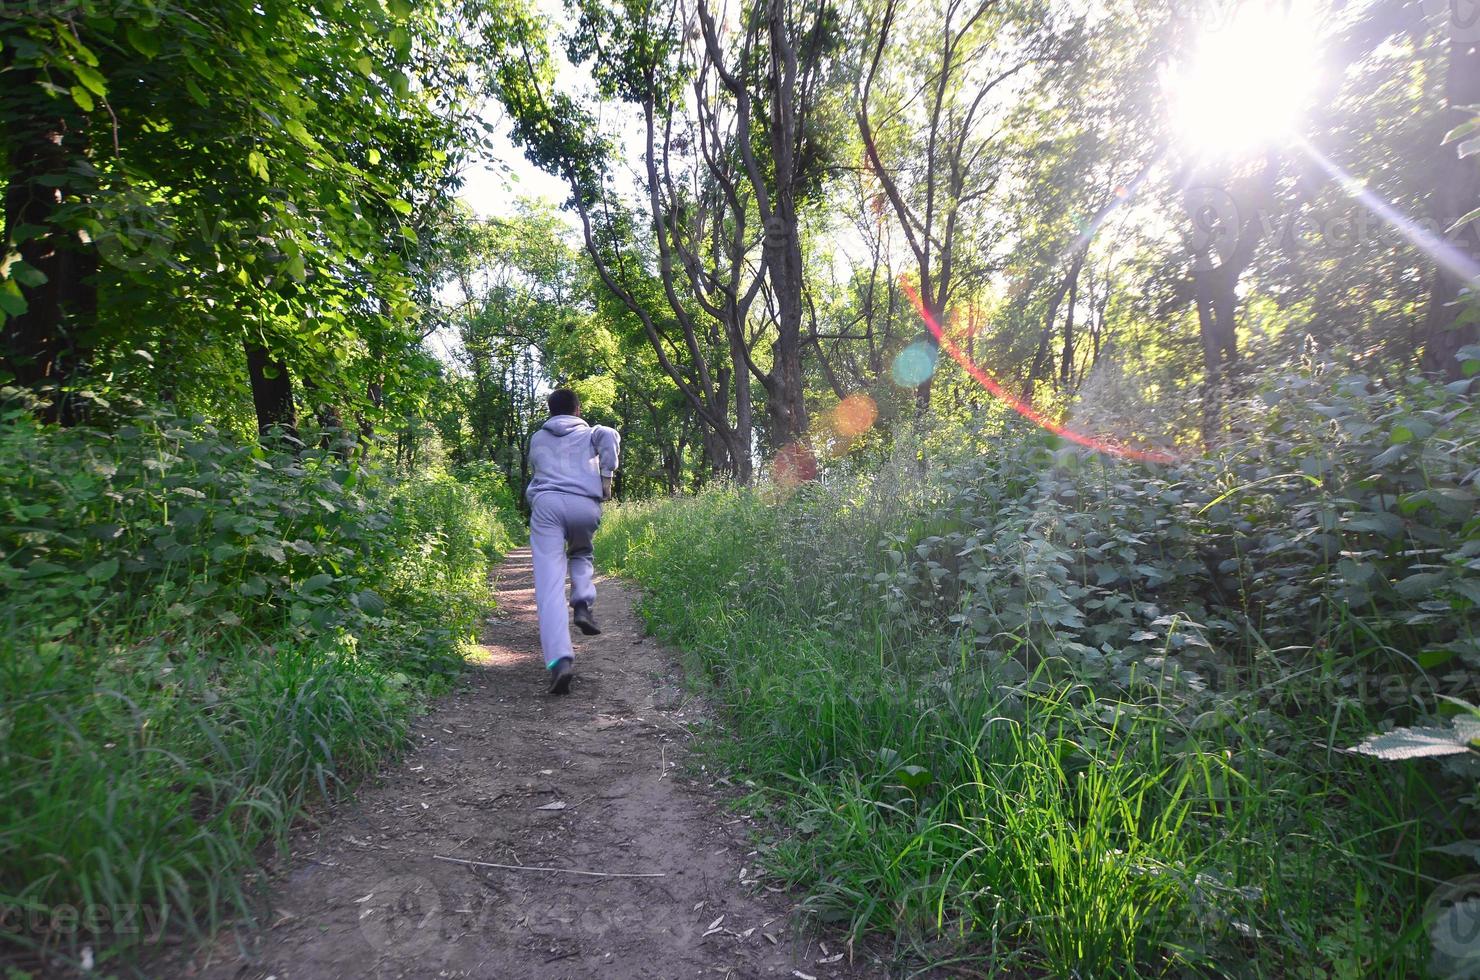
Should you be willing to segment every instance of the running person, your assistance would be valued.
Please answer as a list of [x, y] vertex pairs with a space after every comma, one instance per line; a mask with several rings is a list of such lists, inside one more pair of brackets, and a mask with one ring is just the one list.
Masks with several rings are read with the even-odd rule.
[[613, 475], [618, 466], [620, 436], [612, 427], [587, 425], [580, 417], [580, 405], [575, 392], [564, 388], [553, 391], [546, 399], [551, 417], [530, 438], [528, 456], [531, 478], [525, 493], [531, 508], [531, 545], [540, 638], [552, 694], [567, 694], [574, 674], [565, 589], [567, 571], [570, 579], [569, 603], [576, 626], [587, 636], [601, 633], [591, 612], [595, 598], [592, 539], [600, 521], [602, 501], [611, 499]]

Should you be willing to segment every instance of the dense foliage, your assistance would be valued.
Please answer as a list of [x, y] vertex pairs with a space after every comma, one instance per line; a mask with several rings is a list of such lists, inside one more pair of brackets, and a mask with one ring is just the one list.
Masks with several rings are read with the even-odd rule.
[[[1435, 696], [1472, 697], [1480, 658], [1480, 526], [1475, 513], [1475, 406], [1466, 386], [1386, 389], [1363, 377], [1306, 373], [1276, 378], [1238, 414], [1245, 449], [1151, 469], [1056, 445], [1018, 423], [956, 432], [923, 481], [910, 452], [861, 474], [802, 487], [784, 498], [732, 491], [624, 509], [607, 522], [599, 553], [648, 587], [645, 614], [656, 631], [691, 650], [737, 738], [716, 748], [756, 789], [736, 805], [781, 811], [765, 838], [772, 872], [809, 889], [811, 909], [854, 932], [884, 930], [915, 958], [1083, 975], [1220, 971], [1248, 959], [1257, 974], [1411, 975], [1431, 965], [1423, 907], [1433, 881], [1464, 874], [1480, 818], [1473, 799], [1480, 771], [1474, 754], [1392, 768], [1348, 751], [1376, 726], [1403, 726], [1435, 709]], [[1448, 700], [1446, 713], [1480, 719], [1474, 708]]]
[[[253, 909], [240, 876], [255, 867], [260, 843], [278, 840], [307, 804], [332, 798], [403, 738], [409, 716], [424, 695], [442, 690], [461, 665], [459, 650], [486, 604], [488, 561], [509, 546], [506, 493], [485, 478], [483, 491], [432, 472], [409, 480], [346, 463], [330, 453], [268, 454], [197, 421], [150, 413], [110, 432], [41, 428], [27, 412], [11, 409], [0, 432], [0, 497], [7, 501], [0, 529], [0, 665], [4, 709], [0, 754], [7, 781], [0, 802], [0, 901], [17, 912], [6, 920], [15, 940], [58, 944], [69, 957], [91, 943], [100, 963], [117, 947]], [[52, 933], [51, 910], [67, 906], [134, 910], [134, 929], [113, 937], [109, 921]]]
[[[648, 584], [650, 621], [697, 653], [737, 732], [733, 758], [802, 830], [771, 842], [771, 863], [857, 931], [891, 931], [926, 961], [970, 954], [1056, 973], [1207, 971], [1251, 958], [1262, 973], [1402, 974], [1473, 967], [1474, 946], [1424, 942], [1464, 934], [1466, 904], [1445, 890], [1475, 853], [1480, 543], [1477, 538], [1480, 227], [1480, 48], [1457, 6], [1394, 0], [1307, 3], [1021, 0], [621, 0], [29, 0], [0, 8], [0, 152], [5, 168], [0, 340], [0, 907], [124, 903], [183, 928], [247, 907], [255, 849], [396, 745], [418, 700], [444, 686], [485, 600], [487, 562], [516, 539], [527, 441], [553, 385], [577, 388], [589, 419], [621, 429], [623, 500], [713, 488], [701, 497], [624, 511], [603, 541], [608, 559]], [[456, 200], [467, 166], [501, 144], [506, 135], [565, 188], [564, 203], [514, 198], [515, 160], [492, 160], [504, 197], [485, 215]], [[2, 938], [79, 955], [41, 918]], [[104, 961], [132, 940], [100, 927]]]

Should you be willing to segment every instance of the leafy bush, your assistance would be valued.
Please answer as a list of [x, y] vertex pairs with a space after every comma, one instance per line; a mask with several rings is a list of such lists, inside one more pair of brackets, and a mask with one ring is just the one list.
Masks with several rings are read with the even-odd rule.
[[728, 710], [737, 741], [715, 744], [785, 814], [768, 849], [772, 870], [811, 889], [811, 906], [855, 930], [886, 929], [930, 961], [965, 955], [1067, 975], [1204, 972], [1251, 960], [1257, 973], [1413, 974], [1427, 961], [1422, 906], [1434, 880], [1463, 870], [1456, 851], [1428, 851], [1472, 831], [1474, 772], [1474, 754], [1452, 754], [1449, 778], [1412, 765], [1396, 771], [1344, 750], [1378, 726], [1428, 718], [1474, 688], [1477, 627], [1477, 421], [1466, 385], [1383, 389], [1367, 379], [1304, 375], [1271, 379], [1240, 411], [1241, 439], [1226, 452], [1155, 468], [1085, 454], [1020, 426], [961, 430], [955, 455], [934, 451], [925, 480], [910, 445], [877, 473], [804, 486], [782, 501], [735, 491], [616, 511], [605, 523], [600, 556], [649, 588], [643, 611], [655, 630], [693, 651]]
[[[404, 739], [407, 720], [424, 694], [441, 689], [462, 664], [458, 649], [485, 605], [487, 564], [510, 540], [500, 514], [476, 492], [441, 474], [404, 480], [318, 452], [276, 456], [220, 436], [207, 425], [162, 415], [142, 416], [112, 431], [42, 428], [18, 408], [0, 418], [0, 739], [0, 903], [21, 911], [6, 921], [13, 941], [73, 955], [89, 944], [100, 963], [151, 932], [115, 933], [107, 916], [129, 908], [160, 929], [195, 928], [229, 912], [250, 912], [250, 892], [242, 890], [263, 842], [277, 840], [306, 804], [327, 798]], [[99, 927], [58, 931], [51, 911], [67, 905], [107, 910]]]

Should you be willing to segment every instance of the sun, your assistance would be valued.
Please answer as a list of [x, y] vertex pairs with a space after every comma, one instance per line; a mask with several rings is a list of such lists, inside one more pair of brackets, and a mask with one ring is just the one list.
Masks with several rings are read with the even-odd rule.
[[1246, 0], [1225, 21], [1205, 26], [1186, 58], [1170, 70], [1165, 79], [1167, 102], [1175, 137], [1188, 153], [1205, 158], [1229, 159], [1249, 155], [1284, 143], [1296, 137], [1321, 75], [1317, 25], [1311, 5], [1294, 0]]

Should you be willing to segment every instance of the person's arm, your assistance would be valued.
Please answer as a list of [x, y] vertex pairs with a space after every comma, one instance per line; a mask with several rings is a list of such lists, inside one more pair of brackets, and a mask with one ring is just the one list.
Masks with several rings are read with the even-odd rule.
[[604, 500], [610, 500], [612, 495], [613, 476], [619, 464], [620, 436], [616, 430], [606, 426], [596, 426], [593, 430], [593, 445], [597, 454]]

